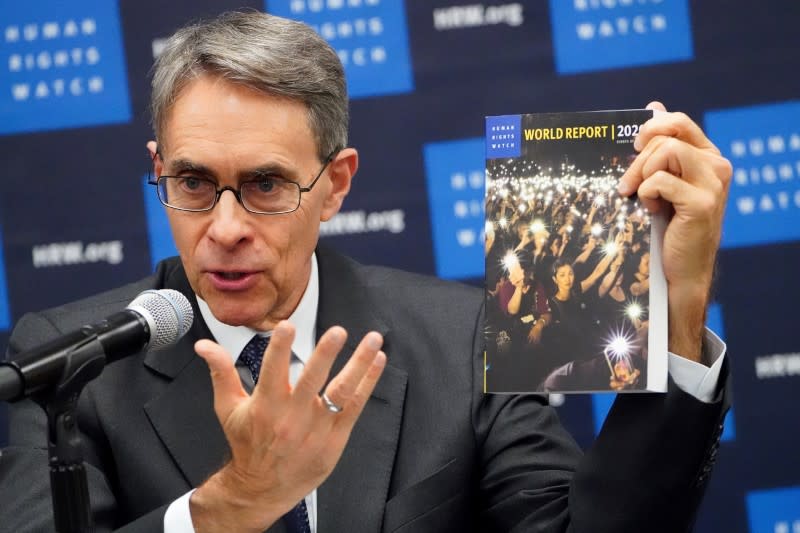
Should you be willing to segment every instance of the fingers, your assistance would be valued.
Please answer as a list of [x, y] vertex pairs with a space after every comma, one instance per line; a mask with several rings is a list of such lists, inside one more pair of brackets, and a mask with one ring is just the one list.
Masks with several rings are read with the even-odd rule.
[[376, 332], [370, 332], [362, 339], [353, 355], [345, 366], [331, 381], [326, 388], [325, 393], [332, 402], [346, 411], [353, 410], [351, 403], [359, 387], [376, 359], [383, 342], [382, 336]]
[[[337, 326], [328, 330], [321, 338], [314, 353], [307, 363], [301, 376], [291, 393], [291, 397], [275, 429], [276, 438], [271, 446], [274, 453], [284, 455], [292, 453], [301, 442], [308, 444], [307, 436], [314, 435], [316, 440], [321, 439], [329, 444], [336, 442], [343, 446], [379, 379], [385, 365], [386, 357], [380, 350], [383, 340], [380, 334], [373, 331], [364, 337], [345, 366], [331, 381], [325, 389], [325, 393], [333, 404], [342, 409], [339, 413], [331, 413], [320, 394], [334, 361], [346, 338], [346, 331]], [[338, 447], [332, 444], [332, 450]]]
[[716, 147], [707, 137], [700, 127], [685, 114], [678, 112], [669, 113], [665, 112], [655, 112], [653, 117], [642, 125], [634, 143], [634, 148], [638, 151], [642, 150], [653, 137], [661, 135], [677, 138], [702, 149], [710, 149], [719, 153]]
[[[689, 145], [700, 151], [706, 157], [720, 154], [719, 150], [706, 136], [700, 127], [686, 115], [682, 113], [671, 113], [663, 112], [664, 106], [658, 102], [652, 102], [647, 107], [656, 111], [652, 118], [643, 124], [634, 143], [634, 148], [641, 152], [621, 178], [618, 189], [623, 196], [629, 196], [635, 192], [643, 180], [647, 178], [647, 174], [643, 173], [644, 163], [669, 140], [668, 147], [673, 148], [681, 144]], [[672, 162], [674, 167], [677, 160]]]
[[693, 146], [671, 137], [659, 137], [652, 142], [647, 151], [642, 153], [641, 173], [644, 180], [659, 171], [664, 170], [697, 186], [714, 190], [718, 194], [722, 192], [722, 182], [708, 167], [707, 162], [711, 159], [723, 159], [719, 155], [703, 153]]
[[288, 379], [291, 356], [291, 348], [295, 333], [294, 326], [287, 321], [281, 321], [276, 326], [270, 338], [270, 342], [263, 356], [258, 382], [253, 392], [254, 397], [281, 395], [288, 395], [289, 389]]
[[295, 404], [305, 405], [316, 399], [326, 382], [332, 365], [342, 348], [347, 337], [346, 331], [337, 325], [326, 331], [319, 340], [312, 356], [308, 361], [292, 392], [293, 400]]
[[379, 351], [372, 360], [364, 376], [360, 381], [345, 410], [337, 415], [335, 422], [339, 426], [350, 428], [355, 424], [381, 376], [386, 364], [386, 356], [384, 352]]
[[[622, 178], [638, 180], [638, 191], [645, 207], [652, 212], [657, 212], [663, 207], [662, 202], [648, 194], [654, 187], [646, 187], [646, 183], [656, 175], [663, 172], [683, 181], [697, 189], [693, 191], [686, 188], [680, 188], [686, 193], [696, 194], [700, 192], [706, 193], [712, 199], [724, 198], [729, 185], [732, 172], [729, 162], [716, 151], [704, 150], [673, 137], [665, 136], [657, 136], [651, 140]], [[673, 204], [677, 207], [682, 201], [688, 205], [691, 197], [662, 197]], [[643, 195], [642, 187], [646, 190]], [[718, 202], [721, 206], [725, 202]]]
[[662, 199], [673, 204], [676, 208], [680, 207], [683, 201], [691, 196], [691, 190], [692, 186], [685, 181], [665, 171], [659, 171], [654, 174], [641, 185], [638, 192], [639, 197], [645, 207], [652, 212], [657, 212], [661, 209], [662, 205], [660, 201]]
[[225, 421], [233, 410], [242, 400], [247, 398], [247, 393], [242, 387], [238, 373], [235, 369], [231, 356], [218, 344], [209, 340], [199, 340], [195, 345], [195, 352], [204, 359], [209, 366], [214, 394], [214, 409], [221, 422]]
[[[322, 483], [336, 465], [355, 424], [381, 376], [386, 364], [386, 356], [380, 349], [384, 340], [380, 334], [373, 332], [366, 335], [342, 370], [331, 381], [326, 390], [332, 402], [345, 410], [338, 413], [331, 413], [318, 395], [326, 381], [332, 364], [345, 342], [346, 333], [342, 327], [331, 327], [319, 340], [294, 389], [289, 388], [288, 369], [295, 329], [287, 322], [281, 322], [275, 328], [268, 348], [265, 353], [258, 383], [251, 398], [242, 388], [231, 357], [213, 341], [199, 341], [195, 346], [197, 353], [207, 361], [212, 375], [216, 411], [231, 449], [229, 468], [248, 472], [248, 476], [235, 478], [245, 486], [239, 488], [250, 497], [257, 496], [272, 505], [276, 501], [294, 502]], [[274, 391], [276, 384], [284, 393]]]
[[[303, 420], [313, 414], [308, 405], [316, 404], [321, 405], [319, 395], [327, 380], [333, 363], [343, 346], [347, 336], [343, 328], [336, 326], [331, 328], [323, 334], [293, 389], [288, 386], [288, 368], [290, 363], [291, 345], [294, 338], [294, 327], [285, 321], [278, 324], [273, 332], [270, 343], [265, 353], [258, 384], [252, 396], [262, 398], [268, 396], [275, 400], [275, 390], [284, 390], [291, 399], [297, 427], [301, 427]], [[346, 365], [327, 387], [328, 396], [337, 406], [347, 406], [361, 382], [368, 373], [382, 345], [383, 340], [380, 334], [372, 332], [365, 336]]]

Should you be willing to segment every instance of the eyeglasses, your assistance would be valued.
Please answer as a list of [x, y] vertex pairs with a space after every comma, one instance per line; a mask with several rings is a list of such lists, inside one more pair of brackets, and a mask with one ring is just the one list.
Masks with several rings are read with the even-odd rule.
[[217, 183], [207, 178], [189, 174], [178, 176], [167, 176], [151, 177], [147, 183], [156, 186], [159, 199], [163, 205], [177, 210], [193, 212], [201, 212], [213, 209], [224, 191], [231, 191], [242, 206], [250, 213], [269, 215], [291, 213], [300, 207], [302, 193], [310, 192], [340, 149], [336, 148], [325, 160], [321, 169], [308, 186], [302, 187], [299, 183], [276, 176], [266, 176], [241, 183], [238, 189], [228, 186], [218, 188]]

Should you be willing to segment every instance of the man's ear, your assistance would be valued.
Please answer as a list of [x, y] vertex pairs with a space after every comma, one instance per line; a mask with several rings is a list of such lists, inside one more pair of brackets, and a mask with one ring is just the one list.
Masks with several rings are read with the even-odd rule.
[[157, 148], [158, 146], [156, 140], [151, 140], [146, 143], [146, 146], [153, 164], [153, 175], [157, 177], [158, 176], [162, 175], [163, 166], [163, 162], [160, 157], [157, 157]]
[[352, 180], [358, 168], [358, 154], [356, 150], [352, 148], [345, 148], [339, 152], [329, 164], [328, 172], [331, 185], [327, 196], [324, 201], [321, 216], [321, 221], [326, 221], [333, 217], [340, 209], [345, 197], [349, 192]]

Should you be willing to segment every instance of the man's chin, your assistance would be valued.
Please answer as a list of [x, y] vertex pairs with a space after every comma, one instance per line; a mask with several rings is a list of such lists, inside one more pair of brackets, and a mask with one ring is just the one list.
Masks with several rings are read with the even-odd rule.
[[263, 307], [256, 309], [246, 303], [238, 303], [231, 300], [230, 296], [212, 297], [206, 300], [206, 302], [215, 318], [225, 324], [232, 326], [244, 326], [254, 329], [264, 331], [270, 330], [275, 325], [266, 317], [266, 313]]

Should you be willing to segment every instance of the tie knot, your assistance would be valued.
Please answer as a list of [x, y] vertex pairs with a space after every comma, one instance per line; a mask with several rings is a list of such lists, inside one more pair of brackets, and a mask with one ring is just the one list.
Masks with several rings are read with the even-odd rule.
[[239, 357], [240, 361], [247, 366], [250, 371], [254, 381], [257, 382], [260, 372], [264, 352], [269, 343], [270, 338], [265, 336], [255, 335], [247, 344], [242, 351]]

